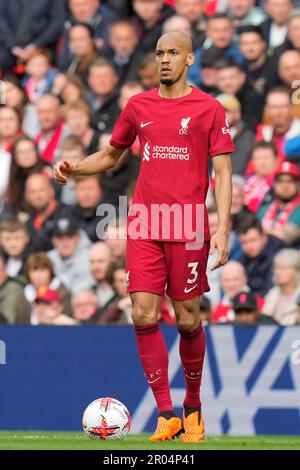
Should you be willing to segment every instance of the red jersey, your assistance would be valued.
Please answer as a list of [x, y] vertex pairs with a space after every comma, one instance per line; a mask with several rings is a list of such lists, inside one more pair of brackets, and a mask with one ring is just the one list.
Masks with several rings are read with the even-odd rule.
[[[202, 205], [204, 209], [203, 234], [202, 240], [210, 240], [207, 214], [205, 204], [209, 181], [208, 170], [208, 158], [221, 154], [231, 153], [234, 149], [224, 111], [220, 103], [214, 98], [198, 89], [193, 87], [191, 93], [183, 97], [171, 99], [159, 96], [157, 88], [137, 95], [131, 98], [117, 120], [110, 142], [115, 148], [126, 148], [131, 146], [138, 135], [141, 146], [141, 166], [133, 197], [132, 204], [142, 204], [150, 210], [150, 206], [164, 204], [170, 206], [176, 205], [182, 207], [186, 205], [192, 207], [193, 215], [196, 210], [196, 205]], [[172, 232], [167, 238], [160, 229], [158, 236], [152, 238], [159, 240], [176, 241], [191, 241], [183, 232], [180, 238]], [[133, 220], [134, 216], [129, 214], [129, 220]]]

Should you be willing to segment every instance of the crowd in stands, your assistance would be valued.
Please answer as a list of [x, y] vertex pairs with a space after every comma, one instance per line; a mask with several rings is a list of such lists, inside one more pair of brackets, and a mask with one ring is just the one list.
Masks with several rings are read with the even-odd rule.
[[[99, 176], [75, 177], [64, 187], [53, 182], [51, 167], [59, 160], [79, 161], [104, 147], [109, 141], [115, 122], [130, 97], [157, 86], [159, 82], [154, 53], [157, 40], [164, 32], [181, 31], [193, 37], [195, 61], [188, 73], [188, 83], [214, 96], [224, 108], [236, 148], [232, 156], [233, 178], [229, 262], [221, 269], [210, 271], [217, 253], [209, 258], [208, 279], [211, 289], [201, 300], [200, 314], [204, 323], [268, 324], [291, 325], [300, 324], [300, 4], [297, 0], [56, 0], [0, 0], [0, 315], [0, 324], [70, 325], [131, 323], [131, 302], [126, 290], [125, 254], [126, 242], [123, 235], [126, 222], [119, 214], [117, 226], [109, 226], [110, 236], [102, 239], [97, 228], [101, 218], [96, 212], [100, 204], [108, 203], [119, 209], [119, 195], [131, 198], [140, 166], [140, 147], [137, 139], [116, 168]], [[214, 175], [211, 168], [207, 205], [211, 235], [217, 226], [217, 212], [213, 193]], [[175, 324], [171, 300], [164, 296], [161, 304], [160, 321], [167, 324]]]

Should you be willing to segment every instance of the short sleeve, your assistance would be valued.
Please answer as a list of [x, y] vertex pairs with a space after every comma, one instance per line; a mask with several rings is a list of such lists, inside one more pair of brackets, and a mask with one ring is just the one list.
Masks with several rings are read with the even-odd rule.
[[210, 157], [213, 157], [217, 155], [229, 153], [233, 152], [235, 148], [230, 134], [230, 130], [226, 116], [223, 108], [221, 104], [217, 101], [217, 105], [211, 128], [209, 133], [208, 152]]
[[117, 148], [127, 148], [131, 146], [135, 140], [136, 136], [136, 131], [132, 114], [132, 105], [130, 100], [121, 113], [116, 122], [110, 142], [111, 145]]

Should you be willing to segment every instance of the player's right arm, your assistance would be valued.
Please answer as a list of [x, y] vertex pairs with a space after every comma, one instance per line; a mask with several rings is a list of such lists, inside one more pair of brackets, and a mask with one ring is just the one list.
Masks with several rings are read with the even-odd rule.
[[65, 160], [56, 164], [53, 169], [53, 174], [55, 181], [61, 184], [66, 184], [69, 177], [74, 175], [83, 176], [97, 174], [114, 168], [118, 162], [125, 150], [125, 149], [130, 147], [136, 138], [136, 128], [132, 111], [132, 106], [129, 99], [129, 101], [118, 118], [109, 144], [103, 149], [97, 152], [83, 160], [75, 164]]
[[56, 182], [62, 184], [66, 184], [70, 176], [76, 175], [81, 176], [91, 175], [100, 173], [115, 167], [124, 152], [125, 148], [117, 148], [110, 144], [108, 144], [105, 148], [97, 152], [77, 163], [72, 163], [67, 160], [59, 161], [53, 168], [53, 175]]

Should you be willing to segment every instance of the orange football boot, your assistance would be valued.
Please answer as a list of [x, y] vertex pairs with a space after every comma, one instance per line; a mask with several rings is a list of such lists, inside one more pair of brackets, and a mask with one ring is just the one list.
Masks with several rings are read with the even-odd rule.
[[184, 433], [180, 437], [180, 441], [187, 443], [203, 443], [205, 440], [205, 429], [203, 413], [199, 410], [189, 414], [186, 418], [185, 414], [185, 410], [183, 414], [183, 419]]
[[166, 441], [171, 440], [180, 435], [183, 431], [182, 423], [181, 419], [177, 417], [173, 417], [170, 419], [165, 419], [164, 417], [160, 416], [158, 419], [157, 427], [155, 433], [151, 436], [149, 440], [153, 442], [160, 441]]

